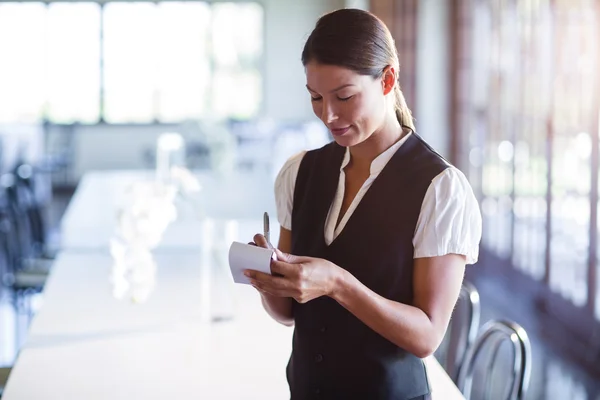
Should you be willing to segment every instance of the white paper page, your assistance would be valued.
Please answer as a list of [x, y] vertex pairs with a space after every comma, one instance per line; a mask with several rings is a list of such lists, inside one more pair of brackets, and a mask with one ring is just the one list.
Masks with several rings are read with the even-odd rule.
[[242, 271], [249, 269], [271, 274], [270, 266], [270, 262], [274, 255], [274, 251], [273, 250], [238, 242], [233, 242], [229, 251], [229, 263], [234, 282], [248, 284], [250, 283], [249, 278], [244, 275]]

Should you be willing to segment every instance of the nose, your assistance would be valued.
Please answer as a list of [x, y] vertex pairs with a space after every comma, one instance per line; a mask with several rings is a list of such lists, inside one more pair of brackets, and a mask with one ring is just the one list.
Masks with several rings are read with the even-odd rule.
[[330, 102], [323, 101], [322, 115], [321, 118], [324, 123], [328, 124], [336, 120], [338, 117], [335, 111]]

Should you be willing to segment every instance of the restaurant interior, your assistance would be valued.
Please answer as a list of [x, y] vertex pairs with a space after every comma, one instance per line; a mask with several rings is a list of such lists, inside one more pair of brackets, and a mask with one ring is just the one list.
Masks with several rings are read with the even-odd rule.
[[161, 0], [1, 1], [0, 6], [0, 396], [3, 400], [64, 399], [289, 399], [286, 372], [294, 329], [274, 322], [263, 308], [257, 290], [234, 282], [228, 256], [232, 241], [247, 243], [264, 230], [264, 212], [269, 213], [271, 242], [276, 244], [280, 233], [274, 190], [275, 178], [288, 159], [299, 152], [320, 148], [333, 140], [332, 134], [313, 112], [301, 58], [302, 47], [319, 17], [340, 8], [358, 8], [376, 14], [391, 30], [400, 60], [399, 82], [415, 122], [416, 132], [467, 177], [479, 205], [483, 228], [477, 263], [467, 266], [463, 285], [443, 342], [425, 361], [433, 400], [600, 400], [600, 0]]

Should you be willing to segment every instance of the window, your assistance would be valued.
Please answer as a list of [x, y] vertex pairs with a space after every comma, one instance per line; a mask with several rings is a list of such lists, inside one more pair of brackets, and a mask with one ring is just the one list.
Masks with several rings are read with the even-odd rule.
[[[600, 181], [594, 182], [599, 174], [598, 126], [599, 104], [594, 90], [600, 79], [597, 24], [598, 18], [597, 0], [520, 0], [511, 2], [492, 0], [473, 1], [471, 48], [456, 59], [466, 60], [462, 72], [469, 71], [472, 103], [461, 107], [470, 116], [473, 129], [469, 138], [472, 149], [469, 155], [469, 177], [475, 181], [474, 189], [481, 200], [484, 231], [483, 242], [485, 253], [494, 262], [514, 268], [534, 279], [549, 289], [539, 294], [548, 307], [560, 303], [564, 308], [555, 314], [572, 326], [580, 325], [583, 332], [592, 318], [600, 321], [600, 224], [597, 216]], [[573, 325], [574, 318], [583, 323]]]
[[220, 90], [214, 90], [212, 101], [216, 115], [223, 116], [229, 114], [238, 118], [245, 118], [256, 114], [260, 106], [261, 80], [260, 73], [256, 63], [262, 52], [262, 8], [256, 4], [239, 5], [230, 3], [213, 4], [213, 11], [214, 15], [212, 28], [213, 46], [213, 57], [216, 69], [214, 84]]
[[109, 2], [102, 5], [92, 2], [0, 3], [0, 122], [36, 122], [45, 118], [54, 123], [95, 123], [103, 120], [109, 123], [133, 123], [174, 122], [206, 116], [218, 117], [251, 118], [259, 112], [262, 101], [262, 79], [260, 68], [263, 49], [263, 9], [256, 3], [169, 2]]
[[93, 123], [99, 119], [100, 105], [100, 38], [98, 33], [100, 25], [100, 7], [93, 3], [53, 3], [48, 6], [47, 13], [46, 55], [47, 75], [47, 117], [56, 122], [69, 123], [77, 121], [85, 123]]
[[0, 122], [10, 122], [17, 120], [24, 122], [32, 122], [42, 117], [45, 101], [45, 61], [46, 49], [43, 42], [45, 28], [46, 10], [45, 6], [40, 3], [26, 3], [20, 4], [2, 3], [0, 9]]

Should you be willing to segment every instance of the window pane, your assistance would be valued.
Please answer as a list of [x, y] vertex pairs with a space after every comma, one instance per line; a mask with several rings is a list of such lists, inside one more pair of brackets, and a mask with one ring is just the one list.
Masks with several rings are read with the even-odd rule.
[[[263, 10], [261, 6], [255, 3], [219, 3], [213, 5], [212, 38], [212, 44], [214, 61], [214, 74], [212, 94], [214, 113], [221, 117], [250, 118], [258, 113], [262, 99], [262, 82], [259, 65], [263, 49]], [[235, 96], [230, 95], [235, 92]]]
[[170, 2], [158, 4], [159, 21], [157, 41], [155, 50], [160, 56], [158, 60], [158, 119], [164, 122], [171, 121], [178, 121], [188, 118], [197, 118], [202, 116], [206, 109], [210, 82], [210, 55], [209, 50], [210, 7], [207, 3], [193, 2]]
[[45, 50], [46, 8], [43, 3], [0, 3], [0, 53], [2, 57], [0, 64], [0, 122], [34, 122], [42, 119], [46, 96], [45, 77], [46, 54]]
[[238, 4], [234, 3], [220, 3], [213, 5], [213, 44], [215, 63], [219, 66], [237, 67], [241, 65], [253, 66], [259, 59], [262, 53], [263, 31], [263, 11], [261, 6], [255, 3]]
[[514, 239], [513, 234], [513, 197], [514, 179], [513, 168], [515, 149], [514, 138], [508, 134], [513, 128], [511, 121], [514, 120], [516, 110], [514, 85], [517, 59], [513, 18], [515, 11], [513, 7], [499, 8], [492, 7], [486, 19], [490, 30], [488, 59], [486, 67], [488, 74], [486, 83], [482, 82], [485, 86], [477, 95], [478, 101], [482, 101], [481, 95], [488, 94], [488, 102], [480, 105], [482, 110], [488, 109], [497, 111], [495, 113], [481, 112], [482, 116], [486, 116], [485, 122], [480, 124], [485, 127], [481, 134], [485, 139], [481, 145], [481, 153], [474, 155], [475, 161], [481, 160], [482, 165], [481, 180], [483, 225], [484, 229], [483, 244], [496, 255], [507, 260], [511, 259]]
[[597, 70], [591, 67], [589, 56], [597, 46], [593, 18], [589, 17], [591, 13], [585, 1], [560, 3], [556, 8], [554, 35], [560, 39], [561, 45], [556, 48], [553, 91], [554, 95], [553, 125], [555, 133], [552, 152], [552, 182], [552, 214], [550, 287], [578, 306], [586, 305], [588, 297], [588, 287], [587, 282], [589, 245], [591, 166], [591, 146], [592, 140], [588, 125], [591, 118], [589, 87]]
[[260, 75], [257, 71], [243, 72], [237, 72], [217, 71], [213, 78], [215, 90], [213, 94], [213, 112], [218, 117], [231, 117], [239, 119], [247, 119], [256, 115], [259, 109], [261, 93], [261, 82]]
[[514, 234], [512, 259], [514, 267], [539, 280], [543, 279], [545, 274], [545, 264], [547, 217], [547, 176], [548, 172], [546, 154], [547, 127], [546, 118], [549, 112], [551, 95], [548, 88], [552, 86], [547, 66], [553, 63], [549, 49], [552, 42], [549, 34], [550, 22], [547, 4], [528, 2], [520, 2], [518, 7], [520, 52], [521, 56], [520, 77], [520, 95], [517, 101], [520, 109], [516, 120], [518, 125], [515, 134], [516, 139], [514, 161], [515, 172], [514, 205]]
[[105, 120], [112, 123], [143, 122], [153, 122], [156, 100], [155, 89], [158, 53], [156, 47], [159, 38], [157, 26], [157, 7], [152, 3], [141, 3], [109, 3], [105, 5], [104, 22], [104, 38]]
[[87, 123], [97, 122], [99, 118], [100, 98], [100, 9], [97, 3], [51, 3], [48, 9], [48, 106], [48, 116], [53, 122], [68, 123], [77, 121]]
[[553, 143], [553, 165], [552, 216], [550, 282], [550, 287], [578, 306], [584, 305], [587, 300], [587, 273], [589, 238], [590, 208], [589, 194], [590, 184], [590, 160], [582, 141], [588, 141], [589, 135], [583, 132], [576, 134], [567, 131], [561, 135], [557, 134]]

